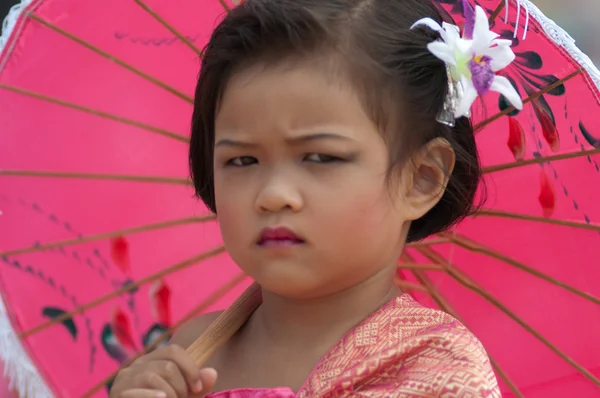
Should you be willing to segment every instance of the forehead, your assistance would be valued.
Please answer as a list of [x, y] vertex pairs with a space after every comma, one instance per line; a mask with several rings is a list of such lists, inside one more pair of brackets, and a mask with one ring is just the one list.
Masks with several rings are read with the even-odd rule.
[[356, 92], [340, 73], [336, 74], [322, 67], [299, 64], [294, 66], [278, 67], [253, 66], [235, 74], [227, 84], [215, 120], [217, 136], [223, 132], [263, 133], [276, 131], [289, 132], [327, 125], [343, 126], [351, 134], [358, 136], [360, 132], [377, 130]]

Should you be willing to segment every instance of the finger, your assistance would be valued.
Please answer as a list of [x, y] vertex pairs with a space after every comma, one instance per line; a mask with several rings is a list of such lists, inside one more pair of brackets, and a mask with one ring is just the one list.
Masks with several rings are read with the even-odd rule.
[[200, 378], [202, 385], [199, 385], [200, 390], [200, 394], [207, 394], [211, 391], [215, 384], [217, 379], [217, 370], [210, 368], [205, 368], [200, 371]]
[[170, 384], [159, 375], [156, 373], [148, 372], [140, 375], [141, 379], [139, 383], [135, 383], [138, 385], [141, 385], [148, 389], [151, 389], [157, 391], [162, 391], [165, 395], [162, 397], [171, 398], [179, 398], [181, 397], [186, 398], [186, 395], [181, 396], [180, 397]]
[[168, 398], [167, 394], [163, 391], [156, 390], [150, 389], [137, 388], [133, 389], [127, 390], [119, 394], [119, 398]]
[[146, 363], [151, 360], [168, 360], [174, 362], [177, 366], [187, 382], [187, 386], [194, 391], [197, 391], [195, 386], [200, 379], [200, 370], [188, 353], [180, 346], [174, 344], [170, 344], [145, 356], [144, 361]]
[[188, 392], [188, 384], [180, 370], [176, 364], [169, 360], [158, 360], [152, 362], [147, 365], [149, 371], [157, 374], [163, 378], [173, 389], [179, 398], [187, 398]]

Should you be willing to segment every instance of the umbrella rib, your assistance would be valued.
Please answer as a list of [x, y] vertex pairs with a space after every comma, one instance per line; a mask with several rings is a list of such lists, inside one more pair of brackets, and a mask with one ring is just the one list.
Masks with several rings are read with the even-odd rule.
[[103, 387], [116, 376], [118, 372], [121, 368], [129, 366], [132, 362], [156, 348], [161, 343], [169, 337], [176, 330], [184, 324], [212, 305], [240, 283], [247, 279], [247, 274], [239, 273], [211, 294], [176, 323], [173, 325], [159, 337], [150, 345], [146, 347], [129, 360], [118, 369], [87, 391], [82, 397], [90, 397], [96, 392]]
[[228, 5], [225, 0], [218, 0], [219, 2], [222, 6], [226, 12], [232, 11], [231, 10], [231, 9]]
[[213, 257], [225, 252], [225, 248], [221, 246], [216, 248], [192, 257], [181, 262], [173, 265], [153, 274], [147, 276], [135, 282], [127, 284], [121, 288], [98, 298], [86, 304], [79, 306], [68, 312], [23, 332], [19, 336], [22, 340], [34, 334], [42, 331], [53, 325], [61, 322], [116, 297], [123, 294], [134, 290], [145, 284], [153, 282], [162, 278], [165, 276], [184, 269], [208, 258]]
[[144, 1], [140, 0], [134, 0], [137, 4], [155, 19], [180, 40], [200, 57], [203, 57], [203, 52], [197, 47], [187, 38], [177, 30], [173, 26], [167, 22], [159, 15], [150, 8]]
[[115, 115], [102, 111], [66, 101], [39, 93], [13, 86], [0, 83], [0, 88], [38, 99], [90, 114], [129, 125], [147, 130], [185, 143], [190, 142], [188, 138], [179, 134], [163, 129], [159, 128], [140, 122]]
[[428, 264], [418, 263], [410, 261], [411, 262], [402, 262], [398, 263], [397, 268], [397, 269], [404, 270], [412, 270], [433, 271], [443, 271], [443, 269], [440, 265], [436, 264]]
[[450, 243], [450, 240], [443, 238], [431, 238], [424, 241], [415, 242], [411, 242], [406, 244], [405, 247], [416, 247], [425, 245], [428, 246], [433, 245]]
[[529, 215], [490, 209], [481, 209], [472, 215], [476, 218], [480, 216], [505, 218], [549, 224], [596, 231], [600, 232], [600, 225], [596, 224], [589, 224], [585, 222], [579, 221], [562, 220]]
[[442, 235], [447, 236], [452, 242], [469, 251], [482, 254], [492, 258], [494, 258], [505, 263], [539, 278], [547, 282], [564, 289], [581, 297], [595, 304], [600, 305], [600, 298], [567, 284], [544, 273], [502, 254], [502, 253], [482, 245], [470, 239], [463, 235], [455, 233], [452, 234], [444, 233]]
[[396, 280], [395, 283], [402, 291], [406, 290], [419, 291], [427, 293], [427, 289], [423, 286], [419, 284], [413, 283], [408, 281], [400, 280]]
[[[548, 92], [561, 85], [580, 74], [585, 70], [581, 68], [552, 84], [534, 93], [522, 101], [524, 105], [535, 100]], [[502, 117], [507, 115], [517, 109], [513, 106], [509, 106], [509, 107], [474, 126], [474, 130], [476, 133], [478, 132], [491, 123]]]
[[0, 252], [0, 257], [5, 257], [34, 252], [66, 246], [113, 238], [121, 236], [134, 234], [158, 229], [162, 229], [192, 223], [212, 221], [216, 219], [214, 215], [201, 216], [184, 218], [140, 226], [132, 228], [119, 230], [93, 235], [83, 236], [79, 238], [72, 239], [54, 242], [46, 244]]
[[40, 177], [45, 178], [78, 179], [93, 179], [106, 180], [125, 181], [136, 182], [155, 183], [179, 185], [192, 185], [191, 181], [186, 178], [155, 176], [131, 175], [127, 175], [88, 173], [60, 172], [33, 170], [12, 170], [0, 169], [0, 176]]
[[498, 16], [505, 6], [505, 0], [500, 0], [500, 2], [497, 7], [490, 16], [488, 20], [489, 25], [491, 25]]
[[[394, 284], [395, 282], [397, 286], [399, 282], [408, 283], [412, 282], [408, 281], [402, 269], [398, 268], [394, 274]], [[407, 294], [411, 296], [412, 298], [416, 300], [416, 299], [411, 289], [407, 289], [405, 290], [402, 286], [398, 286], [403, 294]], [[412, 262], [414, 261], [408, 259], [403, 253], [400, 257], [400, 262], [397, 264], [400, 265], [402, 261], [403, 262]], [[424, 289], [424, 286], [420, 286], [423, 287]]]
[[[441, 309], [449, 314], [462, 323], [466, 324], [459, 315], [458, 313], [426, 274], [425, 272], [417, 270], [413, 270], [412, 273], [425, 289], [428, 294], [438, 305]], [[503, 369], [499, 365], [492, 356], [488, 354], [488, 356], [493, 367], [496, 372], [514, 394], [519, 398], [525, 398], [519, 390], [515, 383], [511, 380]], [[412, 256], [406, 252], [404, 256], [412, 261]]]
[[193, 103], [193, 98], [185, 94], [154, 77], [144, 72], [106, 52], [97, 47], [45, 20], [31, 12], [26, 15], [31, 19], [49, 28], [75, 42], [85, 47], [99, 55], [111, 61], [132, 72], [146, 80], [160, 87], [182, 99], [190, 103]]
[[540, 164], [549, 162], [558, 161], [593, 155], [600, 154], [600, 148], [595, 148], [586, 150], [562, 153], [560, 154], [545, 156], [541, 156], [534, 158], [501, 164], [484, 167], [482, 169], [482, 174], [488, 174], [535, 164]]
[[600, 380], [543, 336], [537, 330], [522, 319], [513, 312], [500, 301], [458, 268], [453, 265], [448, 263], [442, 256], [433, 249], [424, 247], [421, 247], [416, 249], [432, 261], [437, 262], [444, 267], [446, 273], [460, 284], [478, 294], [497, 308], [535, 337], [578, 371], [589, 380], [600, 387]]

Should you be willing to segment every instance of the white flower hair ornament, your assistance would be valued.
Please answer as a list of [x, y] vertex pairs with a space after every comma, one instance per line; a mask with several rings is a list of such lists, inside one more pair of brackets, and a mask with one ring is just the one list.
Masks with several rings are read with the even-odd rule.
[[514, 61], [515, 55], [511, 48], [511, 40], [499, 39], [499, 35], [490, 31], [487, 17], [484, 10], [478, 6], [474, 10], [468, 2], [463, 0], [465, 19], [465, 26], [462, 38], [458, 27], [444, 22], [441, 26], [431, 18], [425, 18], [416, 22], [411, 29], [421, 26], [425, 26], [439, 33], [441, 40], [437, 40], [428, 44], [428, 50], [447, 65], [449, 79], [449, 91], [442, 111], [436, 121], [453, 127], [456, 119], [462, 117], [469, 117], [472, 105], [477, 97], [487, 94], [490, 90], [501, 93], [518, 110], [523, 109], [523, 103], [518, 93], [506, 77], [496, 75], [497, 72], [505, 68]]

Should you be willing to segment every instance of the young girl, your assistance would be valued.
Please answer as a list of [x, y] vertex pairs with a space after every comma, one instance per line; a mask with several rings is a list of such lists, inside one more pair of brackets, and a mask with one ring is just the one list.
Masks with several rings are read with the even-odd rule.
[[[474, 86], [480, 95], [490, 89], [503, 90], [508, 99], [515, 97], [492, 73], [515, 58], [507, 43], [488, 31], [486, 16], [480, 8], [463, 40], [454, 26], [440, 25], [442, 17], [430, 0], [249, 0], [231, 11], [215, 30], [205, 51], [195, 97], [190, 153], [190, 165], [197, 194], [218, 217], [227, 250], [243, 271], [261, 285], [263, 302], [244, 325], [210, 360], [207, 368], [199, 370], [185, 350], [219, 314], [207, 314], [187, 324], [174, 337], [171, 345], [144, 356], [118, 374], [111, 391], [111, 398], [256, 397], [495, 397], [501, 396], [489, 360], [480, 342], [460, 323], [443, 312], [422, 307], [394, 286], [393, 277], [404, 245], [447, 229], [470, 212], [481, 174], [472, 126], [465, 116], [475, 97], [468, 88]], [[511, 59], [503, 63], [486, 55], [465, 60], [444, 49], [469, 44], [469, 35], [476, 41], [487, 40], [494, 53]]]

